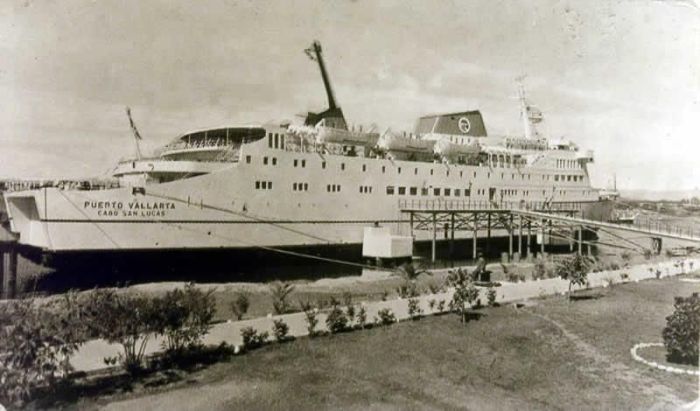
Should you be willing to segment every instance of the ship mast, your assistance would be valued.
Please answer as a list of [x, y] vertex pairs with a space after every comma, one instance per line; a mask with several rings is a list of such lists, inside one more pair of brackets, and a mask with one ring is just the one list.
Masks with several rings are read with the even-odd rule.
[[526, 139], [539, 138], [538, 130], [535, 128], [535, 124], [541, 123], [543, 119], [542, 112], [537, 107], [530, 105], [527, 100], [523, 83], [524, 76], [522, 76], [517, 78], [519, 98], [521, 105], [521, 117], [523, 121], [524, 132]]
[[316, 40], [312, 43], [311, 47], [304, 51], [310, 59], [318, 63], [328, 100], [328, 109], [321, 113], [313, 113], [309, 112], [304, 125], [314, 126], [324, 119], [330, 119], [334, 128], [347, 129], [347, 126], [341, 108], [337, 106], [334, 94], [322, 55], [322, 50], [320, 42]]

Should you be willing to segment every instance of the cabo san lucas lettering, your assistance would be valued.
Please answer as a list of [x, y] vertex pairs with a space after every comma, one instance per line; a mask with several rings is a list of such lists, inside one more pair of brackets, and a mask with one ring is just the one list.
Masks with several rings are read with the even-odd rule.
[[168, 210], [175, 210], [175, 203], [171, 202], [157, 202], [131, 201], [125, 203], [121, 201], [84, 201], [83, 208], [88, 209], [97, 210], [98, 216], [103, 217], [165, 217]]

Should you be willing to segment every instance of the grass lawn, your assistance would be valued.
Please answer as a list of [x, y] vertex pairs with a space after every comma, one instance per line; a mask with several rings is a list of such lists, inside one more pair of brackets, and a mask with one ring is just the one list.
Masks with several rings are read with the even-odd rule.
[[621, 285], [594, 292], [595, 298], [568, 303], [563, 297], [553, 297], [531, 302], [520, 308], [506, 306], [479, 310], [484, 316], [463, 326], [454, 314], [425, 318], [388, 327], [312, 339], [304, 338], [280, 345], [273, 344], [190, 373], [182, 372], [156, 374], [134, 384], [129, 392], [114, 388], [62, 406], [84, 409], [106, 408], [117, 410], [154, 409], [465, 409], [643, 409], [687, 402], [696, 398], [697, 380], [692, 376], [671, 374], [649, 368], [632, 360], [628, 350], [636, 343], [660, 341], [660, 333], [676, 295], [688, 295], [700, 287], [674, 278]]

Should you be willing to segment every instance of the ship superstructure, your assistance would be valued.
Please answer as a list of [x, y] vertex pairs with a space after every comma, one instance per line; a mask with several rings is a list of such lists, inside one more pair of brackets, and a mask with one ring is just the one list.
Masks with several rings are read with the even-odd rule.
[[120, 187], [103, 190], [77, 191], [51, 187], [7, 194], [5, 198], [13, 232], [19, 233], [19, 243], [50, 254], [134, 250], [145, 251], [307, 247], [361, 244], [363, 227], [377, 223], [389, 223], [398, 230], [406, 223], [399, 207], [405, 199], [415, 204], [454, 204], [466, 208], [518, 207], [539, 210], [559, 207], [580, 210], [582, 217], [599, 219], [599, 192], [591, 187], [587, 169], [594, 156], [570, 142], [548, 140], [535, 130], [543, 115], [529, 104], [521, 90], [522, 111], [527, 125], [524, 136], [495, 136], [488, 134], [481, 112], [474, 110], [420, 117], [413, 132], [407, 133], [348, 126], [332, 90], [318, 41], [307, 52], [319, 64], [330, 107], [321, 113], [309, 113], [302, 124], [271, 124], [232, 126], [193, 131], [177, 137], [151, 157], [139, 157], [119, 162], [113, 173]]

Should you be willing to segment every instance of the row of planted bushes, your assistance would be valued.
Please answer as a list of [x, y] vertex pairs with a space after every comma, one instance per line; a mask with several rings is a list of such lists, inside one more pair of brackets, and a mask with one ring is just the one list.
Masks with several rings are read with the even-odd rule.
[[9, 301], [0, 304], [0, 403], [20, 405], [32, 398], [37, 391], [49, 392], [68, 376], [72, 370], [69, 359], [83, 343], [91, 339], [101, 338], [121, 346], [121, 351], [116, 357], [104, 359], [107, 364], [119, 364], [130, 373], [137, 373], [143, 369], [146, 344], [151, 336], [158, 335], [163, 337], [162, 347], [165, 355], [174, 358], [181, 357], [201, 348], [201, 340], [208, 330], [215, 311], [215, 302], [212, 291], [204, 292], [191, 285], [170, 291], [159, 297], [147, 297], [139, 294], [109, 290], [97, 290], [86, 293], [69, 293], [61, 297], [46, 300], [28, 299]]

